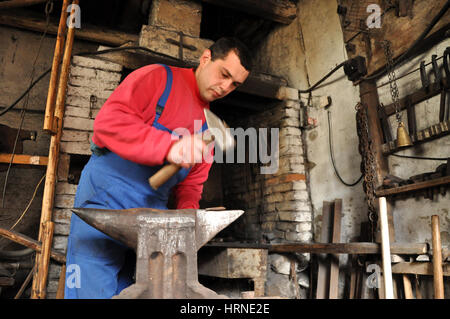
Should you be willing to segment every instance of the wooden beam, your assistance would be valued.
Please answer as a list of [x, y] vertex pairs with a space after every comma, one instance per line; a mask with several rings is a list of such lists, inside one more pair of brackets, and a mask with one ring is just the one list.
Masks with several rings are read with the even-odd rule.
[[[120, 31], [110, 30], [89, 25], [83, 24], [80, 29], [77, 29], [76, 35], [76, 39], [90, 41], [106, 45], [115, 46], [120, 46], [126, 43], [137, 43], [139, 39], [139, 35], [125, 33]], [[0, 24], [3, 25], [17, 28], [31, 31], [42, 32], [46, 29], [46, 21], [41, 17], [34, 16], [20, 12], [0, 12]], [[58, 31], [58, 23], [51, 20], [47, 33], [56, 35]]]
[[[433, 276], [433, 264], [430, 262], [403, 262], [392, 265], [392, 272], [396, 274], [405, 274], [424, 275]], [[450, 276], [450, 263], [443, 263], [443, 276]]]
[[[236, 243], [230, 242], [228, 243], [209, 243], [204, 246], [244, 248], [263, 248], [268, 249], [269, 252], [283, 252], [290, 253], [294, 252], [303, 253], [346, 254], [381, 254], [381, 244], [377, 243], [367, 242], [341, 243], [283, 243], [266, 245], [262, 244], [258, 244]], [[391, 245], [391, 254], [403, 254], [420, 255], [428, 253], [428, 243], [399, 243], [393, 242]]]
[[[329, 270], [326, 264], [327, 258], [327, 254], [323, 254], [318, 257], [318, 265], [317, 281], [316, 294], [316, 299], [327, 299], [327, 290], [329, 281], [327, 280], [329, 277]], [[332, 203], [324, 200], [322, 210], [322, 216], [321, 235], [320, 239], [322, 243], [329, 243], [331, 240], [331, 213]]]
[[414, 191], [426, 188], [432, 187], [449, 184], [450, 182], [450, 176], [444, 176], [446, 177], [437, 178], [432, 180], [406, 185], [394, 188], [377, 190], [376, 189], [375, 194], [377, 197], [388, 196]]
[[[244, 83], [236, 89], [236, 91], [255, 96], [277, 100], [298, 100], [298, 90], [287, 87], [287, 81], [282, 78], [260, 73], [252, 72]], [[129, 69], [136, 69], [149, 64], [158, 63], [162, 63], [173, 66], [182, 67], [190, 67], [194, 68], [198, 66], [198, 63], [187, 63], [143, 50], [131, 49], [130, 50], [116, 51], [97, 55], [98, 58], [103, 60], [120, 64]], [[226, 97], [218, 101], [220, 103], [224, 103], [228, 98], [232, 98], [230, 94], [230, 97]], [[106, 50], [106, 47], [100, 47], [99, 50]]]
[[37, 4], [43, 3], [47, 1], [48, 0], [10, 0], [12, 1], [8, 1], [0, 2], [0, 10], [3, 9], [8, 9], [22, 7], [31, 6]]
[[[413, 106], [431, 98], [441, 93], [443, 89], [442, 88], [439, 83], [431, 83], [428, 91], [422, 88], [418, 90], [413, 93], [407, 95], [400, 99], [399, 100], [399, 104], [400, 108], [399, 111], [406, 109], [409, 102]], [[391, 103], [383, 107], [385, 113], [388, 117], [395, 114], [395, 104]], [[443, 76], [442, 82], [444, 88], [448, 88], [448, 80]]]
[[258, 0], [229, 0], [225, 1], [221, 0], [203, 0], [201, 1], [215, 5], [227, 7], [238, 11], [242, 11], [252, 15], [255, 15], [266, 19], [285, 24], [289, 24], [297, 17], [297, 8], [295, 4], [288, 0], [266, 0], [262, 1]]
[[[9, 230], [2, 228], [0, 228], [0, 236], [2, 236], [10, 240], [39, 252], [41, 252], [42, 248], [42, 247], [41, 243], [29, 237], [14, 231]], [[64, 263], [66, 262], [65, 255], [52, 250], [50, 255], [52, 259], [60, 263]]]
[[[13, 159], [12, 164], [35, 165], [40, 166], [46, 166], [48, 162], [48, 157], [44, 156], [27, 155], [21, 154], [14, 154], [14, 155]], [[0, 163], [10, 163], [13, 154], [10, 154], [0, 153]]]

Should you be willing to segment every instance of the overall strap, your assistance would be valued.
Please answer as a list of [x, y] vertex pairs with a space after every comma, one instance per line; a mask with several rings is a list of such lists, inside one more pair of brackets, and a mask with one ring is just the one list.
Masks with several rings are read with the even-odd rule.
[[159, 65], [161, 65], [165, 68], [167, 75], [165, 88], [162, 95], [161, 96], [158, 101], [156, 107], [155, 118], [153, 124], [153, 126], [161, 130], [171, 132], [171, 131], [159, 123], [158, 121], [163, 111], [171, 91], [173, 79], [173, 75], [171, 69], [167, 65], [161, 64]]

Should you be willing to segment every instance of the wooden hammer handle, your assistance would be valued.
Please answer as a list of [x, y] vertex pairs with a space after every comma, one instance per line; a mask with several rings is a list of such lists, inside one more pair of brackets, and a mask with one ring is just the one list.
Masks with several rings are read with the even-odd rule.
[[[181, 168], [181, 166], [171, 163], [173, 164], [168, 164], [163, 167], [159, 170], [153, 175], [149, 178], [149, 183], [151, 187], [155, 190], [156, 190], [178, 172]], [[215, 140], [213, 139], [215, 138], [203, 135], [202, 135], [202, 140], [207, 144]]]
[[149, 183], [151, 187], [155, 190], [156, 190], [178, 172], [181, 168], [182, 167], [176, 164], [167, 164], [159, 170], [153, 175], [149, 178]]

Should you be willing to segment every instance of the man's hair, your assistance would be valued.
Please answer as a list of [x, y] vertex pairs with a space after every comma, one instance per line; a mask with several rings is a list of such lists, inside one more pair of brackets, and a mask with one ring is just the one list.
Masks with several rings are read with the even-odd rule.
[[230, 51], [234, 51], [240, 60], [241, 64], [246, 70], [250, 72], [253, 66], [253, 58], [250, 51], [246, 45], [236, 38], [232, 37], [222, 37], [215, 42], [209, 49], [211, 52], [211, 60], [213, 61], [217, 59], [225, 59]]

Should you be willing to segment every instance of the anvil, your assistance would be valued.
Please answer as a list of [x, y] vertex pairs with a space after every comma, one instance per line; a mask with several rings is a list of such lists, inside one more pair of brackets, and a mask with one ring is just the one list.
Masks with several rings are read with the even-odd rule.
[[136, 282], [112, 298], [130, 299], [195, 298], [227, 298], [205, 287], [198, 282], [197, 251], [217, 234], [245, 212], [238, 210], [211, 211], [190, 209], [176, 210], [163, 210], [147, 208], [137, 208], [122, 210], [109, 210], [89, 208], [75, 208], [71, 210], [88, 224], [135, 250], [136, 254]]

